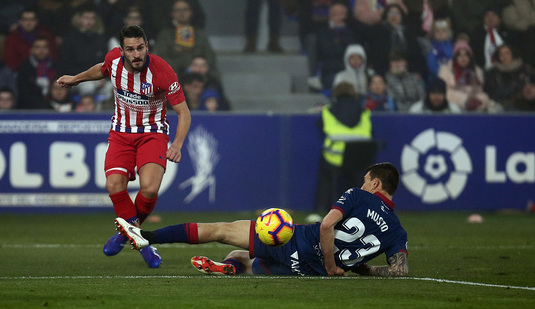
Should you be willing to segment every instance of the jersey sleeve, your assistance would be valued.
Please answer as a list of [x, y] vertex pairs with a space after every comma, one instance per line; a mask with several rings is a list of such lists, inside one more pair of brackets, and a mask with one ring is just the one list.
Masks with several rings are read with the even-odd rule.
[[158, 63], [158, 77], [158, 86], [164, 93], [171, 106], [179, 104], [185, 101], [185, 96], [181, 85], [176, 74], [170, 65], [166, 63], [163, 59], [154, 57], [155, 56], [151, 55]]
[[101, 71], [104, 75], [108, 77], [111, 76], [111, 69], [112, 61], [117, 58], [121, 56], [121, 53], [118, 47], [116, 47], [108, 52], [105, 58], [104, 62], [101, 67]]

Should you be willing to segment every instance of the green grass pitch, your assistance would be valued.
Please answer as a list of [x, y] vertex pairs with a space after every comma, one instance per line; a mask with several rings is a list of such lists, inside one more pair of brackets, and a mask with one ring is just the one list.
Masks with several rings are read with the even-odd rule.
[[[215, 259], [223, 259], [233, 247], [219, 244], [191, 245], [175, 244], [157, 246], [164, 261], [159, 269], [149, 269], [138, 252], [126, 248], [117, 256], [107, 257], [102, 254], [102, 245], [114, 232], [112, 210], [84, 214], [20, 214], [0, 213], [0, 308], [342, 308], [535, 308], [535, 215], [524, 213], [483, 213], [484, 223], [467, 223], [468, 212], [399, 212], [399, 216], [409, 235], [409, 278], [376, 278], [353, 275], [341, 278], [325, 277], [262, 277], [250, 276], [220, 277], [206, 276], [196, 271], [190, 264], [189, 259], [195, 255], [205, 255]], [[145, 222], [144, 228], [149, 230], [182, 222], [212, 222], [256, 218], [257, 212], [234, 213], [155, 213], [163, 219], [158, 223]], [[296, 223], [304, 223], [305, 213], [291, 213]], [[385, 264], [383, 256], [374, 260], [371, 264]]]

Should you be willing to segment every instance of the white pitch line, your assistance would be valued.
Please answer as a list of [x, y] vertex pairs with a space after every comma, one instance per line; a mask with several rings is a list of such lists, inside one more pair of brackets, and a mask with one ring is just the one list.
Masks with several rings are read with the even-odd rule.
[[[95, 248], [102, 247], [104, 243], [100, 244], [0, 244], [0, 248], [28, 248], [32, 249], [67, 248]], [[519, 246], [512, 245], [508, 246], [502, 245], [496, 246], [448, 246], [449, 249], [462, 249], [469, 248], [473, 249], [492, 250], [500, 249], [501, 250], [511, 250], [515, 249], [519, 250], [530, 249], [534, 249], [535, 245], [517, 245]], [[229, 247], [230, 245], [215, 243], [200, 244], [194, 245], [182, 243], [174, 243], [172, 244], [157, 244], [156, 247], [160, 248], [183, 248], [195, 246], [201, 246], [210, 248], [219, 247]], [[415, 247], [409, 247], [409, 251], [414, 250], [432, 250], [438, 248], [437, 246], [417, 246]]]
[[233, 280], [246, 279], [267, 279], [271, 280], [276, 279], [295, 279], [299, 280], [303, 279], [310, 280], [386, 280], [390, 279], [395, 280], [406, 280], [427, 281], [465, 285], [488, 287], [499, 288], [535, 291], [535, 287], [529, 287], [482, 283], [434, 278], [404, 277], [304, 277], [282, 276], [203, 276], [169, 276], [164, 275], [160, 276], [41, 276], [37, 277], [31, 276], [9, 277], [0, 277], [0, 280], [56, 280], [69, 279], [67, 280], [78, 279], [190, 279], [194, 278], [213, 279], [229, 279]]

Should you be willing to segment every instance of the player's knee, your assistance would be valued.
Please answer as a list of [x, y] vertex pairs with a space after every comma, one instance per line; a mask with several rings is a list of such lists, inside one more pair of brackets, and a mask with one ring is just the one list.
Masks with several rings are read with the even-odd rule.
[[226, 259], [235, 259], [241, 262], [242, 263], [244, 263], [250, 260], [250, 259], [248, 251], [242, 250], [233, 250], [235, 251], [231, 251], [227, 256]]
[[106, 187], [107, 191], [111, 194], [114, 194], [126, 190], [127, 184], [126, 178], [125, 178], [121, 176], [119, 177], [112, 175], [106, 179]]
[[232, 259], [236, 260], [243, 265], [244, 268], [243, 268], [242, 272], [248, 274], [253, 274], [252, 270], [252, 266], [254, 259], [250, 259], [249, 252], [245, 250], [235, 250], [231, 252], [230, 252], [225, 259], [226, 260]]
[[155, 198], [158, 194], [158, 192], [159, 186], [147, 186], [149, 187], [140, 188], [140, 191], [143, 196], [149, 199], [151, 199]]

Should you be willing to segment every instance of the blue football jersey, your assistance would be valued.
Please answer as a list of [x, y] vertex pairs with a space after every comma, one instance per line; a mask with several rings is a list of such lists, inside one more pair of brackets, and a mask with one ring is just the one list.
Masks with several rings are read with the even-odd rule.
[[343, 214], [343, 219], [334, 227], [335, 245], [335, 260], [338, 266], [345, 270], [351, 269], [374, 258], [384, 252], [387, 258], [400, 251], [407, 252], [407, 235], [394, 211], [394, 203], [379, 193], [373, 194], [357, 188], [353, 188], [346, 191], [334, 205], [332, 209], [339, 209]]

